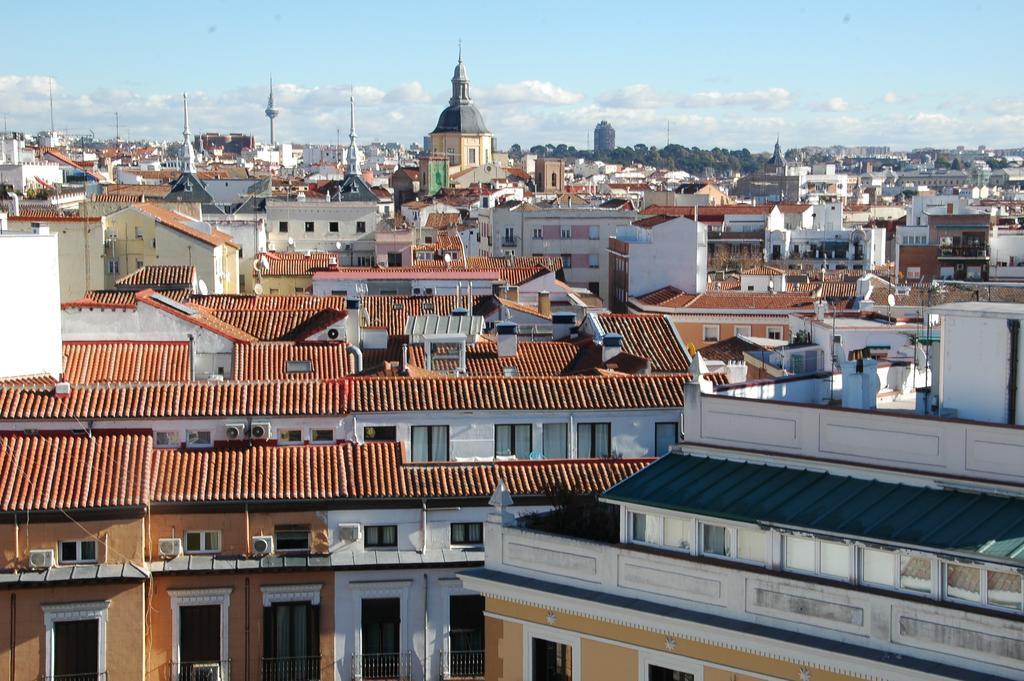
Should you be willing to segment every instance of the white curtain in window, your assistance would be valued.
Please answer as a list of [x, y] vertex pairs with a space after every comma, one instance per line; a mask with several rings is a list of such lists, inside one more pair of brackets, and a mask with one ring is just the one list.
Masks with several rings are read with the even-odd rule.
[[850, 579], [851, 553], [851, 547], [843, 544], [828, 542], [820, 542], [820, 573], [827, 576], [845, 579]]
[[428, 427], [424, 426], [414, 426], [412, 429], [412, 460], [416, 462], [424, 462], [428, 460], [429, 448], [428, 436], [429, 437]]
[[767, 533], [759, 530], [741, 528], [737, 530], [737, 555], [740, 559], [763, 563], [766, 561], [766, 551]]
[[432, 461], [448, 461], [448, 430], [447, 426], [433, 426], [431, 429]]
[[788, 536], [785, 539], [785, 565], [789, 569], [811, 572], [815, 572], [815, 540], [802, 537]]
[[594, 424], [594, 456], [599, 458], [610, 456], [610, 424], [603, 423]]
[[865, 582], [889, 586], [894, 586], [895, 576], [895, 554], [890, 552], [870, 549], [863, 549], [863, 577]]
[[505, 425], [495, 425], [495, 451], [496, 455], [503, 456], [508, 455], [512, 453], [512, 437], [511, 426]]
[[593, 447], [591, 439], [591, 431], [590, 424], [579, 424], [577, 438], [577, 454], [578, 458], [588, 458], [593, 456]]
[[692, 521], [688, 519], [672, 518], [667, 517], [664, 521], [664, 545], [676, 549], [689, 549], [692, 530]]
[[543, 425], [542, 433], [543, 441], [543, 454], [545, 458], [565, 458], [567, 446], [567, 426], [563, 423], [549, 423]]
[[728, 543], [728, 533], [725, 527], [710, 525], [703, 525], [703, 552], [707, 554], [726, 556], [730, 554]]
[[515, 426], [515, 453], [518, 458], [524, 459], [528, 457], [532, 449], [532, 427], [527, 424]]

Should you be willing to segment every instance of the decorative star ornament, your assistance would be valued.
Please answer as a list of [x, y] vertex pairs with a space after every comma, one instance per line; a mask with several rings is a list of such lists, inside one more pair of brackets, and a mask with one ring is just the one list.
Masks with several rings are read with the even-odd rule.
[[665, 640], [665, 647], [667, 651], [671, 652], [675, 650], [677, 646], [677, 643], [675, 639], [671, 637], [667, 637]]
[[556, 622], [556, 617], [555, 613], [551, 612], [548, 612], [546, 616], [546, 620], [548, 625], [554, 625]]
[[800, 681], [811, 681], [811, 672], [806, 668], [801, 668], [799, 672]]

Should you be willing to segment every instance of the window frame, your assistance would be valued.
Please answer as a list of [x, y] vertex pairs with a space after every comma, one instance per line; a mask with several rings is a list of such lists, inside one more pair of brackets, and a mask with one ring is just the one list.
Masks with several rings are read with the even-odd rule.
[[[766, 337], [772, 340], [783, 340], [784, 331], [782, 326], [766, 326]], [[774, 332], [778, 336], [776, 337], [771, 336]]]
[[[363, 525], [363, 543], [364, 549], [397, 549], [398, 545], [398, 524], [381, 524], [379, 525]], [[386, 530], [393, 530], [393, 539], [389, 542], [384, 539]], [[370, 541], [371, 531], [376, 537], [373, 542]]]
[[[494, 456], [512, 456], [518, 459], [528, 459], [530, 454], [533, 450], [533, 423], [504, 423], [494, 425], [494, 433], [493, 437], [494, 445]], [[511, 429], [510, 436], [511, 450], [508, 452], [499, 452], [497, 448], [498, 446], [498, 428], [507, 428]], [[520, 428], [526, 428], [529, 434], [528, 441], [529, 442], [528, 451], [521, 455], [517, 450], [516, 444], [518, 440], [517, 434]]]
[[[751, 565], [766, 567], [770, 564], [769, 556], [771, 549], [771, 532], [755, 526], [737, 525], [726, 524], [714, 519], [705, 520], [698, 517], [697, 537], [698, 545], [698, 555], [715, 559], [721, 559]], [[761, 560], [747, 558], [739, 556], [739, 534], [740, 530], [759, 532], [764, 536], [763, 554]], [[708, 553], [705, 547], [705, 527], [711, 527], [724, 528], [726, 532], [726, 554]]]
[[356, 233], [366, 233], [366, 221], [356, 221]]
[[[451, 461], [451, 455], [450, 428], [447, 424], [431, 424], [429, 425], [414, 425], [410, 427], [410, 461], [417, 463], [429, 463], [441, 461]], [[443, 428], [445, 433], [445, 454], [444, 458], [436, 458], [434, 454], [433, 447], [434, 441], [433, 430], [437, 428]], [[416, 439], [415, 434], [419, 429], [426, 429], [427, 433], [427, 449], [426, 458], [421, 459], [416, 457], [415, 446]]]
[[[297, 555], [310, 554], [312, 549], [311, 527], [308, 525], [286, 525], [274, 526], [274, 545], [275, 553], [293, 554]], [[306, 544], [305, 548], [283, 548], [281, 545], [280, 536], [284, 533], [300, 533], [304, 533]]]
[[[332, 443], [336, 441], [336, 434], [334, 428], [312, 428], [310, 432], [310, 441], [313, 443]], [[325, 438], [320, 436], [329, 432], [329, 437]]]
[[[181, 431], [154, 431], [154, 448], [179, 448], [182, 443]], [[161, 436], [173, 436], [174, 440], [173, 444], [169, 443], [160, 443], [159, 440]]]
[[[484, 542], [483, 529], [483, 522], [471, 522], [459, 521], [449, 523], [449, 545], [453, 547], [478, 546], [482, 546]], [[455, 541], [455, 527], [461, 527], [465, 532], [466, 537], [471, 537], [470, 529], [479, 528], [479, 541]]]
[[[303, 428], [282, 428], [277, 430], [277, 444], [282, 445], [291, 446], [303, 444], [304, 441]], [[284, 434], [298, 434], [298, 439], [286, 439]]]
[[[212, 431], [208, 430], [186, 430], [185, 441], [187, 449], [197, 449], [212, 448], [214, 443]], [[205, 433], [208, 439], [208, 442], [203, 442], [199, 439], [193, 441], [193, 435], [201, 435]]]
[[304, 221], [304, 233], [315, 233], [315, 221]]
[[278, 228], [278, 233], [289, 233], [289, 222], [285, 220], [279, 221]]
[[[612, 426], [611, 422], [600, 421], [598, 422], [577, 422], [576, 427], [576, 458], [579, 459], [583, 458], [592, 459], [614, 458], [614, 452], [612, 448]], [[598, 456], [594, 454], [594, 443], [596, 440], [596, 426], [603, 425], [607, 426], [607, 456]], [[580, 439], [579, 435], [582, 428], [590, 428], [591, 453], [585, 456], [580, 453]]]
[[[702, 341], [710, 343], [717, 342], [721, 339], [720, 324], [702, 324]], [[709, 336], [709, 331], [713, 329], [713, 338]]]
[[[222, 546], [222, 534], [220, 530], [188, 530], [184, 532], [182, 539], [182, 549], [185, 554], [194, 555], [206, 555], [220, 553]], [[189, 535], [199, 535], [201, 548], [193, 550], [188, 549], [188, 541]], [[216, 537], [216, 548], [210, 548], [207, 541], [208, 537]]]
[[[63, 565], [99, 564], [99, 542], [95, 539], [89, 538], [87, 539], [59, 540], [57, 546], [57, 565]], [[75, 546], [75, 559], [64, 559], [64, 546]], [[93, 557], [90, 559], [82, 557], [83, 547], [88, 544], [92, 545]]]
[[733, 336], [745, 336], [749, 337], [752, 336], [751, 329], [751, 325], [734, 325], [734, 329]]
[[338, 233], [340, 230], [340, 226], [338, 221], [329, 221], [329, 233]]

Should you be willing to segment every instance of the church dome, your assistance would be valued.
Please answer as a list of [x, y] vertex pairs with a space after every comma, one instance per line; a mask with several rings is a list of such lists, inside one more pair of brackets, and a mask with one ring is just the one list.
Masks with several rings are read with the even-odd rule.
[[452, 78], [452, 96], [449, 101], [449, 105], [440, 115], [437, 125], [432, 133], [489, 134], [481, 113], [472, 102], [469, 93], [469, 81], [465, 66], [462, 60], [460, 50], [460, 56]]

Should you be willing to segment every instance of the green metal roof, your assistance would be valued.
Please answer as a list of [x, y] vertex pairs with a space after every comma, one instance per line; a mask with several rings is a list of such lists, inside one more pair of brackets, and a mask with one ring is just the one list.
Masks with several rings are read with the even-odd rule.
[[975, 553], [985, 557], [1024, 563], [1024, 498], [928, 488], [767, 464], [732, 461], [688, 454], [671, 454], [661, 458], [608, 490], [603, 499], [750, 523], [762, 523], [946, 551]]

